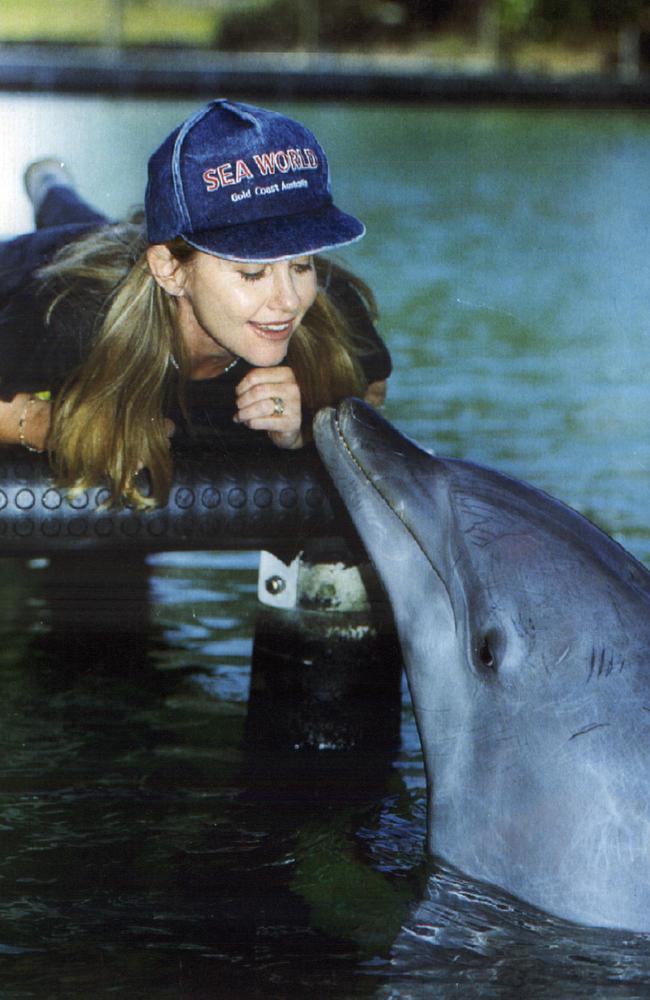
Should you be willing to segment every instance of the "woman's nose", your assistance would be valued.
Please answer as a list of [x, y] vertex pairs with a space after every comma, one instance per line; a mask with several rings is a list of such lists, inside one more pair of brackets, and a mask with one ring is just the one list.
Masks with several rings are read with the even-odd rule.
[[273, 273], [273, 284], [271, 294], [271, 298], [269, 303], [272, 307], [286, 311], [293, 311], [300, 305], [300, 299], [295, 284], [294, 277], [288, 262], [281, 262], [275, 265]]

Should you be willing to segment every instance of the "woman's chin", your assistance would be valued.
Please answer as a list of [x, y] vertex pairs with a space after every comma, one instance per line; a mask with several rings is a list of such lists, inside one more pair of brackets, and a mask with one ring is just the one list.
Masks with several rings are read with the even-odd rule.
[[246, 361], [256, 367], [272, 367], [282, 364], [285, 360], [287, 352], [288, 343], [282, 344], [268, 345], [261, 349], [251, 350], [247, 355], [243, 355]]

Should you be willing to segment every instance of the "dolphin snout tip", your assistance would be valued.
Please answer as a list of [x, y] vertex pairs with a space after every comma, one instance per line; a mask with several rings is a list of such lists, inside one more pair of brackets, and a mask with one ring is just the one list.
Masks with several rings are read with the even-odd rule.
[[315, 415], [313, 421], [313, 425], [315, 431], [323, 427], [327, 424], [331, 424], [336, 412], [334, 406], [325, 406], [318, 410]]
[[362, 427], [372, 429], [376, 427], [377, 421], [377, 415], [374, 409], [362, 400], [355, 397], [348, 397], [339, 402], [337, 406], [326, 406], [320, 409], [316, 414], [313, 421], [313, 426], [316, 439], [325, 435], [327, 431], [335, 428], [341, 437], [345, 437], [345, 431], [355, 424]]
[[361, 399], [356, 397], [347, 397], [339, 403], [337, 410], [337, 418], [340, 424], [350, 421], [359, 424], [365, 428], [377, 429], [384, 421], [375, 408], [368, 403]]

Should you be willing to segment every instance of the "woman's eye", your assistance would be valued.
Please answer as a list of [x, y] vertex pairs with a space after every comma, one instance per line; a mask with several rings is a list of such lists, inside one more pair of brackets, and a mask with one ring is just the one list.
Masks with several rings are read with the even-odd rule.
[[250, 282], [254, 282], [260, 280], [264, 275], [264, 270], [253, 272], [240, 272], [244, 281]]
[[293, 269], [299, 274], [310, 273], [314, 271], [314, 266], [312, 260], [301, 262], [294, 262]]

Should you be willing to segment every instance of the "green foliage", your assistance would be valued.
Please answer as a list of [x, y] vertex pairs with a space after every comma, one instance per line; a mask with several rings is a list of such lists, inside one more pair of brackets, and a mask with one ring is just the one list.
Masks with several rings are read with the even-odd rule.
[[593, 22], [596, 26], [618, 26], [626, 22], [634, 22], [648, 5], [646, 0], [590, 0], [591, 13]]
[[511, 45], [524, 36], [576, 38], [576, 34], [602, 30], [612, 31], [623, 24], [637, 21], [642, 13], [650, 11], [650, 0], [357, 0], [353, 3], [348, 0], [0, 0], [0, 41], [40, 41], [105, 44], [121, 37], [125, 45], [172, 44], [225, 48], [231, 50], [288, 50], [303, 47], [359, 49], [413, 42], [451, 28], [461, 39], [473, 33], [481, 10], [492, 13], [502, 41]]
[[307, 40], [317, 41], [323, 48], [357, 47], [362, 39], [363, 46], [379, 42], [393, 42], [407, 36], [411, 26], [411, 16], [406, 4], [397, 2], [383, 3], [378, 0], [360, 0], [356, 4], [345, 0], [270, 0], [251, 17], [250, 12], [236, 7], [225, 13], [218, 40], [218, 47], [230, 50], [278, 50], [295, 48]]
[[117, 23], [125, 44], [157, 44], [206, 45], [214, 36], [220, 15], [218, 5], [214, 3], [189, 4], [171, 0], [126, 0], [119, 6], [115, 0], [0, 0], [0, 41], [24, 41], [37, 40], [46, 42], [100, 44], [112, 39]]
[[635, 22], [648, 6], [647, 0], [534, 0], [534, 14], [539, 22], [568, 29], [601, 28], [615, 28], [627, 22]]
[[507, 33], [512, 33], [519, 32], [524, 29], [535, 7], [535, 0], [497, 0], [497, 11], [500, 23], [501, 30]]

